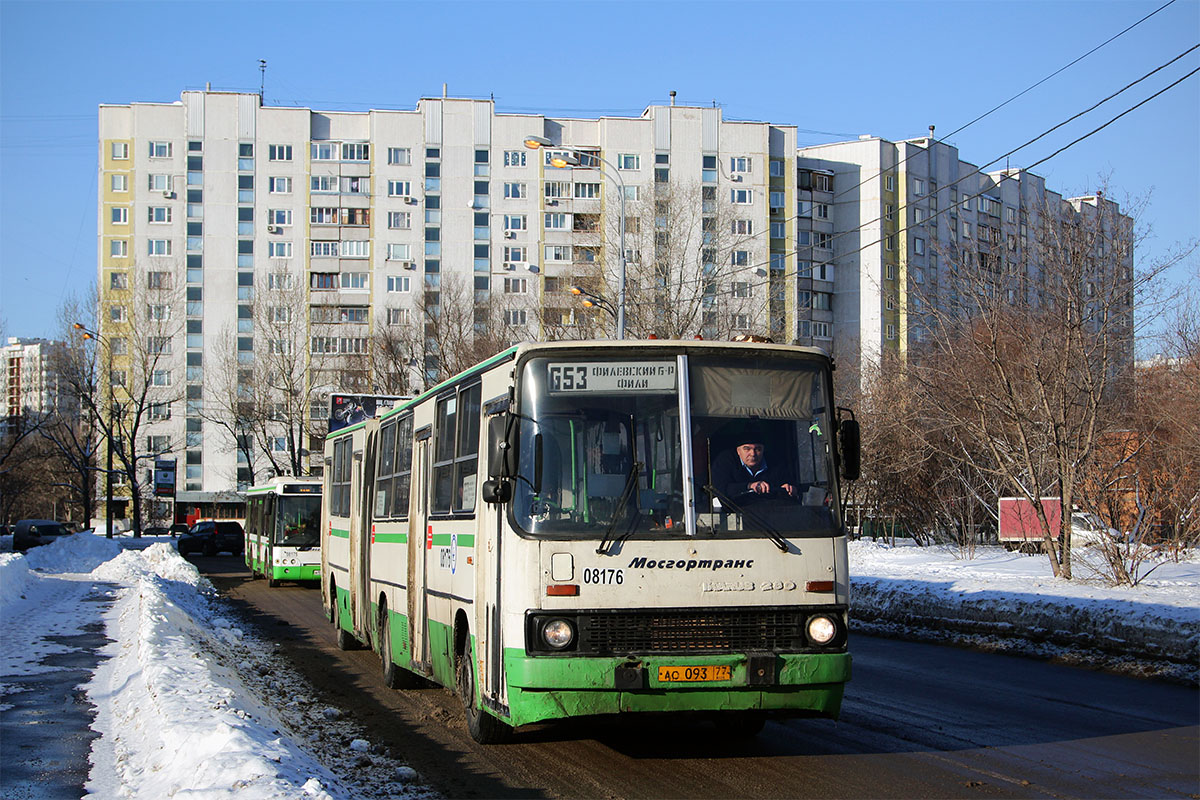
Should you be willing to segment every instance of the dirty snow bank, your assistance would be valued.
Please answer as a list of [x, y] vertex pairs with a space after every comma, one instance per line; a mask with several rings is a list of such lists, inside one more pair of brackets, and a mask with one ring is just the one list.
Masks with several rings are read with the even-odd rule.
[[[1087, 580], [1064, 581], [1053, 577], [1047, 558], [1011, 553], [999, 547], [978, 548], [973, 559], [961, 559], [954, 548], [912, 546], [911, 540], [894, 546], [862, 540], [849, 543], [854, 628], [868, 632], [959, 642], [1033, 655], [1060, 656], [1070, 652], [1069, 660], [1086, 665], [1121, 668], [1123, 661], [1130, 671], [1195, 682], [1200, 653], [1200, 560], [1195, 556], [1179, 564], [1164, 564], [1137, 587], [1114, 587]], [[1085, 570], [1087, 554], [1076, 553]]]

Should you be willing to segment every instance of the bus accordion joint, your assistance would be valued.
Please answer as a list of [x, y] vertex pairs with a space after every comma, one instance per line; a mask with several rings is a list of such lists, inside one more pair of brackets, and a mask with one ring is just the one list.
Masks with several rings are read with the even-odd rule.
[[576, 584], [553, 584], [547, 586], [546, 592], [547, 596], [579, 596], [579, 586]]

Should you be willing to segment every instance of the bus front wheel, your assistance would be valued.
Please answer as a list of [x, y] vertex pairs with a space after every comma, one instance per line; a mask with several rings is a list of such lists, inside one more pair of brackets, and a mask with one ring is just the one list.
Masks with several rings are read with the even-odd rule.
[[458, 658], [456, 666], [456, 679], [458, 691], [463, 703], [468, 730], [472, 738], [480, 744], [500, 744], [508, 741], [512, 736], [513, 728], [485, 711], [476, 705], [475, 696], [475, 672], [472, 646], [468, 635], [464, 651]]

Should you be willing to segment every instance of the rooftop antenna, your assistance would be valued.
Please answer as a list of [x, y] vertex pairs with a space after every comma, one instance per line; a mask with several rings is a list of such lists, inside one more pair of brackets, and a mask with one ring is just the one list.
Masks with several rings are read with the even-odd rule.
[[265, 73], [267, 62], [264, 58], [259, 60], [260, 78], [260, 105], [263, 105], [265, 101], [264, 93], [265, 83]]

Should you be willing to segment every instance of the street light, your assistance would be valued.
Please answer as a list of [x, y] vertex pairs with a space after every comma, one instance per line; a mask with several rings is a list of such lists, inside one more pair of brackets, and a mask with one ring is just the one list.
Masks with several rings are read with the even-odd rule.
[[578, 296], [582, 298], [581, 303], [585, 308], [599, 308], [607, 312], [616, 319], [618, 318], [618, 312], [610, 301], [596, 294], [577, 286], [570, 286], [569, 290], [571, 294]]
[[106, 497], [105, 501], [106, 515], [106, 538], [113, 538], [113, 509], [112, 505], [113, 489], [113, 442], [114, 420], [114, 400], [112, 380], [112, 357], [111, 344], [100, 334], [87, 328], [80, 323], [74, 323], [74, 328], [82, 332], [82, 336], [85, 340], [92, 339], [99, 341], [104, 345], [107, 356], [107, 375], [103, 378], [107, 381], [108, 389], [108, 422], [106, 450]]
[[[626, 188], [618, 169], [608, 161], [597, 154], [588, 152], [586, 156], [608, 167], [611, 171], [600, 168], [601, 173], [618, 184], [620, 192], [619, 245], [620, 250], [618, 292], [615, 315], [617, 328], [616, 337], [619, 341], [625, 338], [626, 274], [626, 261], [625, 238], [626, 216], [625, 210]], [[581, 150], [569, 146], [559, 145], [557, 146], [568, 153], [568, 157], [554, 157], [550, 163], [559, 168], [572, 168], [581, 165], [580, 156], [585, 154]], [[525, 147], [535, 150], [554, 145], [547, 137], [531, 135], [525, 137], [523, 141]], [[585, 167], [594, 168], [589, 162]]]

